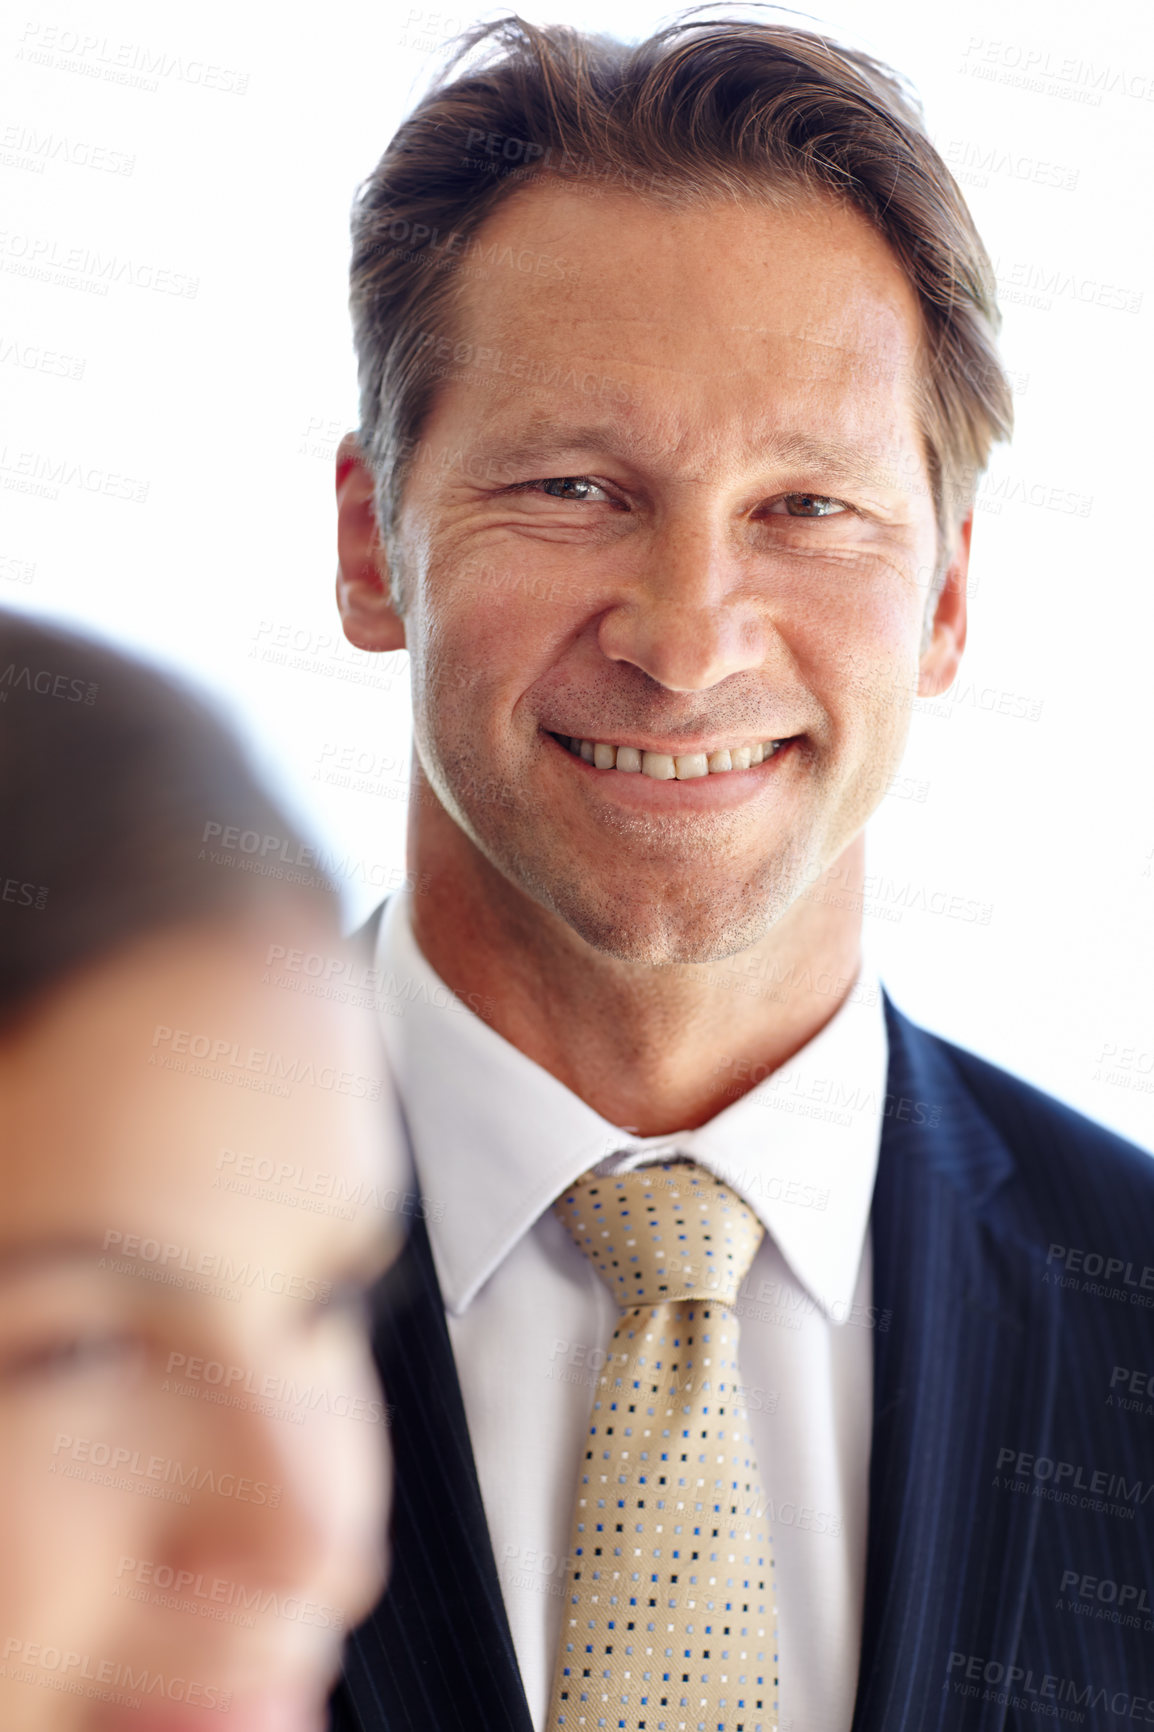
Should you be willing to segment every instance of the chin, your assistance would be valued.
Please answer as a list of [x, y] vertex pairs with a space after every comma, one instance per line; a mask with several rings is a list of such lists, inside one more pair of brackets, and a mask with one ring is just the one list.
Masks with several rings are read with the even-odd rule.
[[579, 843], [565, 851], [552, 836], [542, 836], [539, 814], [514, 805], [498, 809], [501, 822], [494, 823], [494, 809], [450, 814], [503, 880], [557, 917], [593, 950], [623, 963], [655, 967], [714, 963], [749, 949], [773, 928], [820, 876], [822, 847], [812, 823], [787, 836], [779, 832], [768, 849], [760, 853], [745, 837], [736, 845], [724, 834], [714, 834], [710, 845], [646, 825], [623, 824], [619, 832], [606, 835], [597, 853]]
[[714, 963], [743, 952], [760, 940], [785, 910], [790, 900], [768, 889], [736, 896], [730, 886], [706, 898], [646, 895], [646, 887], [604, 888], [592, 895], [588, 883], [551, 885], [543, 901], [591, 948], [624, 963], [655, 967]]

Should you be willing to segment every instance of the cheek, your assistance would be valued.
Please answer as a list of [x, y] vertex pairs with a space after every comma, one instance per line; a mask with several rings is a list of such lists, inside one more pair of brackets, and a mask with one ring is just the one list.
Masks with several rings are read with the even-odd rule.
[[316, 1487], [324, 1501], [323, 1519], [347, 1567], [360, 1567], [366, 1537], [375, 1544], [384, 1525], [384, 1517], [391, 1481], [391, 1452], [385, 1403], [378, 1388], [354, 1390], [347, 1380], [338, 1386], [341, 1398], [336, 1412], [311, 1415], [290, 1442], [298, 1441], [303, 1455], [299, 1465], [305, 1483]]
[[881, 688], [909, 684], [911, 694], [916, 681], [921, 632], [922, 607], [909, 584], [861, 585], [850, 581], [833, 589], [825, 587], [797, 613], [789, 644], [799, 665], [816, 690], [836, 703], [847, 698], [860, 703]]
[[[305, 1477], [324, 1491], [328, 1508], [343, 1519], [351, 1513], [358, 1516], [379, 1507], [381, 1492], [381, 1465], [389, 1450], [386, 1404], [367, 1342], [358, 1323], [350, 1320], [334, 1322], [331, 1331], [319, 1331], [312, 1344], [285, 1356], [282, 1375], [285, 1386], [309, 1392], [301, 1407], [306, 1422], [285, 1428], [285, 1439], [316, 1459], [317, 1473]], [[346, 1476], [336, 1470], [340, 1461], [350, 1466]]]
[[444, 740], [467, 733], [492, 743], [506, 731], [520, 698], [556, 660], [581, 624], [581, 615], [553, 600], [547, 580], [510, 568], [497, 575], [474, 571], [428, 574], [427, 600], [420, 609], [420, 629], [411, 645], [414, 714], [422, 740]]
[[848, 571], [833, 581], [815, 582], [782, 631], [799, 672], [829, 718], [842, 753], [851, 752], [857, 762], [866, 754], [881, 773], [902, 751], [916, 692], [924, 599], [911, 579], [887, 566], [882, 571]]
[[382, 1586], [382, 1551], [391, 1506], [392, 1460], [386, 1400], [370, 1364], [361, 1354], [341, 1365], [329, 1364], [325, 1386], [330, 1394], [330, 1411], [313, 1410], [300, 1427], [293, 1427], [284, 1444], [296, 1457], [285, 1470], [301, 1497], [312, 1499], [314, 1519], [327, 1537], [323, 1560], [319, 1562], [314, 1585], [318, 1595], [341, 1607], [347, 1624], [353, 1625], [373, 1606]]
[[[73, 1651], [102, 1653], [114, 1631], [125, 1623], [125, 1606], [117, 1592], [119, 1567], [125, 1558], [148, 1557], [157, 1520], [164, 1520], [164, 1506], [97, 1482], [90, 1476], [102, 1471], [75, 1457], [88, 1453], [91, 1440], [117, 1437], [115, 1415], [79, 1414], [65, 1402], [37, 1404], [37, 1413], [0, 1413], [0, 1556], [5, 1562], [0, 1580], [0, 1630], [8, 1643], [17, 1638]], [[25, 1723], [0, 1715], [3, 1726]], [[19, 1655], [8, 1655], [10, 1665], [18, 1663]]]

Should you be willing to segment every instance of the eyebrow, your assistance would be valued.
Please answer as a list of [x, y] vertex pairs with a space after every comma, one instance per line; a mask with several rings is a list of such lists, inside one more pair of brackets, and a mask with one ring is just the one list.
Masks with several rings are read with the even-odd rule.
[[[613, 452], [640, 464], [652, 456], [653, 442], [639, 439], [634, 430], [615, 419], [571, 427], [560, 425], [554, 417], [535, 417], [504, 434], [496, 430], [479, 438], [479, 453], [491, 463], [497, 462], [513, 467], [528, 463], [546, 463], [564, 456]], [[817, 469], [857, 486], [894, 488], [902, 478], [880, 454], [872, 454], [851, 443], [798, 432], [772, 435], [748, 444], [750, 462], [761, 462], [790, 471]]]

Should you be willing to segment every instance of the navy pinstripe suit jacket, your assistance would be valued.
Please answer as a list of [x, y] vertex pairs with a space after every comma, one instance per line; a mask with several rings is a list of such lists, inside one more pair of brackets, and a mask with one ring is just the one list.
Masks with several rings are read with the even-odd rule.
[[[886, 1002], [891, 1057], [887, 1106], [872, 1214], [875, 1310], [890, 1326], [876, 1330], [865, 1609], [853, 1732], [988, 1732], [1054, 1722], [1112, 1732], [1154, 1722], [1154, 1392], [1154, 1159], [1000, 1070], [914, 1026]], [[331, 1711], [331, 1732], [532, 1732], [501, 1596], [437, 1281], [422, 1222], [380, 1293], [375, 1347], [391, 1413], [397, 1475], [392, 1580], [383, 1601], [351, 1638]]]

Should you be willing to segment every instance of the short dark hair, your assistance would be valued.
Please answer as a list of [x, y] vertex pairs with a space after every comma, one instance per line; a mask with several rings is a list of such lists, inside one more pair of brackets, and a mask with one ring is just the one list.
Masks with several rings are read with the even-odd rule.
[[[664, 202], [715, 196], [829, 196], [861, 213], [884, 237], [919, 299], [924, 327], [925, 376], [917, 382], [926, 461], [939, 525], [944, 531], [965, 513], [993, 443], [1012, 432], [1012, 398], [994, 341], [999, 323], [991, 264], [956, 182], [927, 136], [919, 108], [896, 74], [867, 55], [786, 25], [727, 20], [681, 21], [634, 46], [558, 26], [539, 28], [509, 16], [471, 31], [444, 75], [398, 130], [354, 203], [350, 301], [359, 363], [361, 445], [375, 472], [382, 532], [392, 532], [404, 482], [438, 383], [432, 355], [452, 321], [461, 269], [472, 235], [503, 200], [544, 177], [627, 190]], [[479, 50], [481, 59], [453, 78], [453, 66]], [[477, 162], [494, 138], [499, 142], [495, 160]]]
[[338, 902], [332, 883], [319, 871], [300, 874], [291, 885], [243, 868], [262, 863], [239, 848], [228, 866], [212, 860], [205, 831], [298, 841], [298, 832], [261, 786], [228, 728], [205, 703], [163, 673], [96, 641], [24, 616], [0, 614], [0, 1027], [29, 1013], [41, 997], [75, 971], [157, 931], [216, 918], [242, 917], [273, 896], [299, 899], [321, 926], [338, 930]]

